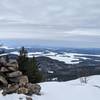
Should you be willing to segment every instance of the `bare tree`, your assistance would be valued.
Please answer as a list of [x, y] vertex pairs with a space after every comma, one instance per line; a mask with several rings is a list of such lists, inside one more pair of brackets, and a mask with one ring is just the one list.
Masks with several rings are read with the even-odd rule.
[[88, 80], [87, 77], [89, 74], [89, 72], [87, 68], [84, 68], [80, 70], [80, 82], [83, 83], [87, 84]]

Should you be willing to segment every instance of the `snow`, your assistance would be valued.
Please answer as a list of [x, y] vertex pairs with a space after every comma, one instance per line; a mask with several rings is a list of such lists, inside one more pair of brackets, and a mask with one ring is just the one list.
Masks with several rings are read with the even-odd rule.
[[[29, 53], [28, 54], [29, 57], [33, 57], [33, 55], [36, 57], [41, 56], [45, 56], [50, 58], [53, 59], [57, 60], [62, 61], [68, 64], [75, 64], [79, 63], [79, 59], [77, 58], [75, 58], [74, 54], [68, 53], [64, 54], [60, 54], [53, 52], [49, 51], [48, 53], [37, 52], [33, 52]], [[74, 61], [74, 62], [73, 63], [73, 61]]]
[[51, 79], [53, 80], [51, 81], [57, 81], [59, 79], [56, 77]]
[[22, 100], [26, 100], [25, 97], [25, 95], [21, 94], [22, 95], [15, 94], [11, 94], [13, 95], [8, 95], [4, 96], [0, 95], [0, 100], [21, 100], [19, 98], [24, 98]]
[[[62, 61], [68, 64], [75, 64], [79, 63], [79, 59], [75, 58], [74, 55], [68, 54], [70, 55], [63, 55], [59, 54], [55, 56], [46, 56], [49, 57], [52, 59], [53, 59], [57, 60]], [[74, 61], [74, 62], [73, 63], [73, 61]]]
[[81, 57], [75, 57], [78, 58], [85, 60], [89, 59], [91, 58]]
[[[48, 82], [40, 83], [40, 84], [42, 88], [41, 93], [43, 95], [39, 96], [35, 95], [32, 96], [33, 100], [100, 100], [100, 88], [96, 86], [100, 86], [100, 75], [96, 75], [94, 76], [88, 77], [88, 83], [86, 84], [82, 84], [80, 83], [80, 79], [78, 79], [66, 82]], [[5, 96], [2, 96], [0, 92], [0, 100], [19, 100], [19, 98], [23, 98], [23, 100], [26, 100], [25, 97], [26, 99], [26, 96], [21, 94], [22, 95], [14, 94], [9, 95]]]
[[29, 58], [30, 57], [33, 57], [34, 54], [35, 57], [44, 56], [49, 57], [49, 58], [61, 61], [65, 62], [67, 64], [77, 64], [81, 61], [78, 60], [81, 59], [86, 60], [91, 58], [85, 57], [81, 57], [84, 56], [91, 56], [100, 57], [100, 55], [96, 55], [84, 54], [74, 53], [70, 53], [64, 52], [63, 54], [59, 54], [55, 52], [49, 51], [47, 52], [49, 53], [38, 52], [34, 52], [28, 53]]
[[0, 46], [0, 49], [6, 49], [11, 50], [9, 49], [13, 49], [15, 48], [11, 48], [7, 46]]
[[47, 56], [56, 56], [57, 54], [57, 53], [49, 51], [49, 52], [43, 55]]
[[[76, 64], [80, 63], [80, 59], [87, 60], [88, 59], [92, 59], [87, 56], [89, 56], [100, 57], [100, 55], [84, 54], [74, 53], [70, 53], [64, 52], [63, 54], [55, 53], [57, 52], [48, 51], [47, 53], [41, 52], [30, 52], [28, 53], [28, 57], [32, 58], [33, 56], [37, 57], [42, 56], [48, 57], [52, 59], [62, 61], [66, 63], [67, 64]], [[11, 54], [19, 55], [19, 52], [18, 51], [15, 51], [10, 53]], [[85, 56], [86, 56], [86, 57], [85, 58]]]
[[48, 73], [53, 74], [55, 72], [51, 71], [48, 71]]
[[[68, 64], [75, 64], [79, 63], [79, 59], [74, 57], [74, 55], [70, 53], [69, 53], [66, 55], [56, 54], [58, 53], [52, 52], [45, 53], [41, 52], [29, 52], [28, 55], [28, 57], [31, 57], [36, 56], [34, 57], [44, 56], [49, 57], [49, 58], [57, 60], [62, 61]], [[18, 55], [20, 54], [16, 51], [14, 52], [9, 53], [12, 54]], [[73, 63], [73, 61], [74, 61], [74, 62]]]
[[66, 82], [52, 82], [42, 83], [41, 85], [43, 88], [42, 93], [45, 94], [40, 97], [38, 97], [36, 96], [37, 99], [35, 100], [100, 100], [100, 88], [95, 87], [95, 85], [100, 85], [100, 76], [91, 76], [93, 77], [89, 77], [88, 80], [88, 84], [82, 84], [80, 83], [80, 79], [70, 81]]
[[100, 60], [96, 60], [94, 61], [100, 62]]
[[5, 54], [0, 54], [0, 57], [8, 55], [8, 53], [3, 53]]
[[10, 54], [19, 55], [19, 52], [15, 51], [14, 52], [10, 52]]
[[29, 52], [28, 55], [28, 57], [32, 57], [35, 56], [35, 57], [42, 56], [43, 53], [41, 52]]

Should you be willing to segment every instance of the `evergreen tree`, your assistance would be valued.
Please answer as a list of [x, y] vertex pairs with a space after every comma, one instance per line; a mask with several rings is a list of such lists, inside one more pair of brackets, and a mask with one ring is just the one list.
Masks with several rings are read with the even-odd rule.
[[18, 58], [19, 70], [21, 70], [23, 73], [24, 74], [28, 76], [30, 82], [34, 83], [38, 83], [39, 82], [42, 80], [42, 75], [39, 70], [37, 64], [35, 57], [31, 58], [28, 58], [27, 53], [27, 49], [26, 51], [24, 47], [22, 47], [20, 51], [20, 54]]
[[6, 55], [5, 59], [8, 64], [9, 61], [9, 57], [10, 56]]
[[20, 53], [18, 57], [19, 71], [20, 69], [23, 73], [27, 70], [24, 69], [26, 68], [25, 65], [26, 65], [28, 60], [27, 53], [27, 52], [24, 47], [22, 47], [19, 52]]
[[27, 57], [28, 52], [27, 51], [23, 46], [19, 52], [21, 57]]

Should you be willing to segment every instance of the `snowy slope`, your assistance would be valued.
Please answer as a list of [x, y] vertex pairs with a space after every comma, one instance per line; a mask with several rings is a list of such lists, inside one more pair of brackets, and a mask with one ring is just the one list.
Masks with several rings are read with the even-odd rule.
[[[40, 83], [40, 84], [42, 88], [41, 94], [43, 95], [39, 96], [34, 95], [32, 96], [33, 100], [100, 100], [100, 88], [96, 86], [100, 86], [100, 77], [99, 75], [97, 76], [98, 75], [90, 77], [88, 79], [88, 84], [82, 84], [80, 83], [80, 79], [70, 81], [66, 82], [50, 82]], [[13, 95], [8, 95], [4, 97], [1, 94], [0, 96], [0, 100], [20, 100], [18, 99], [22, 97], [24, 99], [22, 100], [26, 100], [25, 97], [27, 97], [23, 95], [11, 94]]]

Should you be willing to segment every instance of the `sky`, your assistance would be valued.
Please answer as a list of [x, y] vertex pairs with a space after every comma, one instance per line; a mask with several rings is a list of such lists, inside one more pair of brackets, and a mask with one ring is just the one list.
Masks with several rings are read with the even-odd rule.
[[31, 44], [41, 45], [52, 46], [70, 47], [89, 48], [100, 48], [100, 0], [0, 0], [0, 40], [28, 40], [29, 44], [31, 39]]

